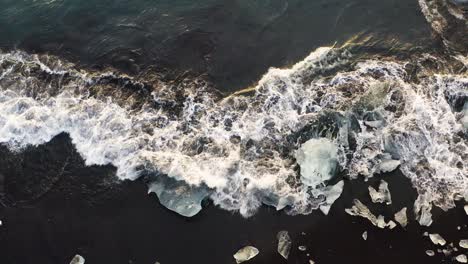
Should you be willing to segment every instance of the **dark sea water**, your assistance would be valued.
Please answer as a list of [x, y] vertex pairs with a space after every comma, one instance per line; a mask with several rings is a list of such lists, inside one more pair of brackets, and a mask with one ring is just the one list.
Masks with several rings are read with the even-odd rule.
[[[0, 264], [66, 264], [77, 254], [83, 255], [87, 264], [167, 264], [200, 263], [215, 264], [236, 263], [232, 255], [240, 248], [250, 245], [260, 249], [259, 255], [245, 263], [283, 263], [308, 264], [311, 259], [317, 264], [358, 263], [386, 264], [455, 263], [454, 257], [468, 251], [457, 246], [459, 239], [468, 239], [468, 216], [464, 210], [465, 200], [453, 198], [454, 192], [466, 189], [467, 131], [458, 128], [468, 115], [468, 71], [466, 59], [468, 30], [464, 19], [457, 19], [447, 8], [439, 13], [445, 20], [428, 16], [415, 0], [133, 0], [0, 0], [0, 54], [14, 54], [0, 59], [0, 112], [0, 151]], [[456, 94], [439, 104], [439, 98], [431, 93], [421, 95], [421, 111], [410, 112], [405, 120], [415, 119], [414, 125], [401, 126], [402, 133], [415, 141], [401, 157], [412, 165], [370, 177], [350, 177], [352, 169], [343, 169], [331, 182], [344, 181], [344, 190], [327, 216], [316, 210], [309, 214], [291, 214], [263, 204], [247, 218], [235, 202], [230, 212], [223, 200], [205, 199], [200, 213], [189, 219], [162, 206], [154, 193], [148, 194], [148, 186], [154, 179], [152, 167], [145, 164], [150, 172], [137, 179], [123, 180], [111, 151], [100, 162], [99, 150], [119, 148], [126, 134], [96, 142], [94, 137], [125, 129], [126, 120], [142, 134], [174, 133], [187, 130], [187, 143], [200, 137], [204, 140], [181, 150], [170, 145], [163, 154], [197, 156], [207, 151], [211, 134], [194, 133], [203, 130], [202, 116], [188, 117], [195, 119], [184, 122], [192, 98], [206, 112], [234, 116], [250, 106], [252, 119], [278, 114], [277, 119], [286, 119], [282, 108], [264, 109], [261, 94], [224, 108], [218, 97], [254, 86], [271, 67], [288, 67], [301, 61], [315, 49], [325, 46], [345, 47], [349, 39], [354, 40], [350, 62], [308, 74], [307, 69], [297, 78], [302, 83], [314, 83], [315, 78], [328, 81], [341, 73], [351, 72], [341, 88], [350, 90], [318, 94], [316, 100], [353, 97], [370, 83], [382, 81], [387, 73], [402, 91], [439, 82], [441, 87], [454, 88]], [[54, 105], [55, 97], [63, 87], [78, 94], [89, 89], [90, 98], [99, 102], [117, 102], [94, 108], [86, 99], [59, 103], [71, 105], [63, 115], [70, 116], [80, 111], [90, 118], [81, 123], [83, 130], [96, 128], [86, 144], [73, 127], [68, 130], [54, 126], [62, 120], [72, 123], [73, 119], [47, 119], [49, 113], [59, 115], [60, 107], [40, 108], [24, 98], [31, 97], [47, 106]], [[305, 127], [300, 130], [291, 129], [286, 136], [271, 129], [273, 136], [255, 140], [237, 139], [247, 150], [258, 147], [260, 159], [268, 162], [269, 152], [281, 143], [281, 158], [287, 160], [298, 143], [314, 137]], [[402, 207], [408, 207], [409, 226], [383, 229], [371, 225], [368, 220], [344, 213], [353, 205], [353, 199], [359, 199], [377, 215], [381, 214], [389, 221]], [[456, 206], [445, 211], [436, 206], [431, 209], [433, 224], [428, 227], [419, 225], [413, 206], [425, 187], [439, 205], [454, 202]], [[369, 197], [368, 186], [377, 187], [382, 179], [388, 182], [393, 201], [392, 205], [374, 204]], [[145, 119], [146, 102], [178, 124], [177, 130], [166, 132], [156, 118]], [[287, 229], [292, 239], [292, 251], [287, 261], [277, 253], [277, 232]], [[40, 110], [31, 119], [40, 121], [30, 126], [15, 126], [3, 121], [23, 117], [23, 111], [32, 105]], [[459, 250], [446, 255], [423, 232], [439, 233]], [[427, 177], [426, 170], [446, 169], [443, 165], [460, 173], [441, 180]], [[177, 89], [197, 90], [200, 79], [209, 83], [210, 90], [195, 99]], [[154, 75], [172, 90], [151, 101], [153, 91], [161, 88], [152, 82]], [[25, 93], [11, 108], [1, 108], [10, 97], [4, 90]], [[437, 120], [411, 134], [419, 121], [447, 115], [448, 122]], [[353, 67], [368, 59], [372, 60], [369, 72], [353, 74]], [[229, 144], [237, 138], [229, 134], [237, 119], [223, 119]], [[111, 109], [110, 119], [94, 124], [93, 114], [106, 115], [102, 107]], [[441, 147], [442, 158], [429, 156], [431, 147], [446, 144], [451, 152]], [[400, 104], [390, 104], [384, 110], [399, 118], [401, 114]], [[278, 81], [267, 74], [263, 81], [281, 87], [291, 83]], [[347, 112], [340, 107], [327, 109], [322, 100], [324, 112]], [[214, 168], [222, 163], [214, 153], [212, 157]], [[452, 0], [423, 1], [454, 5]], [[281, 99], [269, 97], [265, 100], [273, 105]], [[424, 153], [422, 162], [411, 164], [412, 156], [416, 160]], [[438, 165], [435, 169], [428, 165], [430, 157]], [[265, 203], [262, 192], [252, 195]], [[466, 7], [460, 4], [461, 15], [467, 16]], [[119, 107], [131, 109], [129, 118]], [[440, 20], [449, 25], [438, 31]], [[402, 100], [403, 95], [396, 93], [392, 100]], [[429, 257], [425, 250], [435, 250], [435, 256]], [[337, 116], [323, 122], [338, 123]], [[138, 126], [152, 121], [147, 130]], [[285, 104], [295, 107], [304, 100]], [[343, 100], [342, 107], [356, 102]], [[39, 59], [32, 58], [26, 54], [40, 54]], [[437, 80], [439, 73], [450, 77]], [[165, 164], [155, 158], [155, 166]], [[113, 75], [102, 74], [113, 68]], [[404, 67], [394, 66], [400, 59]], [[297, 142], [286, 145], [295, 136]], [[247, 161], [256, 161], [253, 153]], [[192, 170], [181, 164], [182, 171]], [[380, 65], [386, 58], [390, 65]], [[367, 230], [368, 240], [361, 238]], [[410, 178], [414, 174], [424, 180]], [[350, 146], [359, 144], [350, 139]], [[273, 161], [265, 167], [275, 167]], [[307, 246], [304, 252], [298, 246]]]
[[288, 65], [300, 60], [317, 47], [345, 41], [360, 32], [377, 38], [394, 39], [415, 45], [425, 45], [430, 37], [430, 27], [421, 13], [416, 0], [332, 0], [215, 0], [207, 1], [173, 0], [169, 1], [147, 0], [124, 1], [112, 0], [64, 0], [50, 1], [44, 0], [32, 1], [2, 0], [0, 12], [0, 46], [5, 49], [18, 48], [37, 53], [44, 52], [61, 55], [91, 67], [102, 67], [107, 64], [132, 73], [141, 71], [149, 67], [155, 67], [159, 70], [181, 72], [189, 70], [197, 74], [208, 74], [222, 91], [236, 90], [252, 84], [271, 67]]

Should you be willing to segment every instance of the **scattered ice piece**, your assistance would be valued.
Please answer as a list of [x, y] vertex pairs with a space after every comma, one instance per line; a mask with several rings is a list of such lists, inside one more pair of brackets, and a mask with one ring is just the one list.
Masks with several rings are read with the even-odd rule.
[[427, 197], [423, 195], [419, 195], [415, 202], [414, 207], [414, 212], [418, 221], [420, 225], [425, 226], [430, 226], [433, 222], [431, 213], [432, 205], [431, 203], [425, 202], [429, 199]]
[[436, 245], [439, 245], [444, 246], [446, 244], [446, 240], [440, 235], [436, 233], [434, 234], [429, 234], [429, 237], [432, 242]]
[[158, 197], [161, 204], [167, 208], [185, 217], [192, 217], [202, 210], [201, 204], [204, 199], [209, 196], [210, 192], [208, 188], [202, 186], [200, 187], [193, 187], [188, 185], [184, 182], [163, 176], [158, 176], [157, 180], [151, 183], [149, 187], [149, 193], [154, 192]]
[[403, 227], [406, 227], [408, 223], [407, 214], [407, 208], [405, 207], [398, 212], [394, 214], [396, 215], [394, 217], [397, 222]]
[[384, 216], [380, 215], [377, 217], [360, 201], [358, 199], [354, 199], [354, 205], [351, 207], [353, 208], [345, 209], [345, 212], [353, 216], [360, 216], [369, 220], [373, 225], [378, 227], [380, 228], [384, 228], [388, 226], [393, 229], [396, 225], [392, 220], [388, 223], [385, 222]]
[[390, 220], [387, 225], [390, 229], [392, 229], [396, 227], [397, 226], [395, 222], [391, 220]]
[[366, 241], [368, 237], [367, 231], [364, 231], [362, 235], [362, 238]]
[[314, 264], [316, 263], [312, 260], [309, 260], [309, 264]]
[[344, 182], [345, 181], [341, 181], [332, 186], [327, 186], [323, 191], [326, 195], [326, 199], [324, 203], [319, 207], [322, 212], [327, 216], [334, 202], [340, 197], [343, 190]]
[[0, 226], [4, 225], [3, 224], [3, 223], [0, 219]]
[[291, 239], [287, 231], [281, 231], [277, 233], [278, 245], [277, 249], [278, 253], [286, 259], [288, 259], [289, 253], [290, 253], [291, 245], [292, 244]]
[[382, 161], [379, 165], [378, 170], [377, 168], [377, 173], [384, 173], [391, 172], [398, 168], [398, 166], [402, 163], [398, 160], [394, 160], [391, 159], [387, 160], [382, 160]]
[[468, 205], [465, 205], [464, 208], [466, 214], [468, 215]]
[[429, 256], [431, 256], [431, 257], [435, 255], [435, 252], [432, 250], [426, 250], [426, 254]]
[[300, 167], [301, 180], [305, 185], [315, 187], [322, 184], [326, 181], [331, 179], [336, 174], [338, 162], [337, 156], [338, 148], [333, 142], [325, 138], [320, 138], [318, 139], [311, 139], [303, 144], [296, 152], [296, 159]]
[[389, 205], [392, 203], [390, 191], [389, 191], [387, 182], [383, 180], [381, 180], [381, 182], [379, 186], [378, 191], [376, 190], [371, 186], [368, 187], [370, 197], [371, 197], [373, 203], [387, 203], [385, 204]]
[[468, 249], [468, 239], [462, 239], [464, 240], [460, 240], [459, 245], [461, 247], [465, 249]]
[[238, 264], [249, 260], [255, 257], [259, 252], [260, 251], [256, 248], [252, 246], [247, 246], [237, 251], [233, 256], [234, 258]]
[[427, 231], [423, 233], [423, 236], [429, 236], [429, 233]]
[[455, 259], [459, 262], [462, 263], [468, 263], [468, 259], [466, 255], [462, 254], [458, 255]]
[[306, 251], [307, 249], [307, 247], [305, 246], [300, 246], [297, 248], [301, 251]]
[[444, 255], [448, 257], [448, 255], [449, 257], [452, 252], [452, 250], [448, 249], [443, 249], [442, 251]]
[[71, 261], [70, 264], [83, 264], [85, 263], [85, 259], [80, 255], [75, 255]]
[[461, 230], [461, 227], [459, 226], [457, 226], [457, 230]]

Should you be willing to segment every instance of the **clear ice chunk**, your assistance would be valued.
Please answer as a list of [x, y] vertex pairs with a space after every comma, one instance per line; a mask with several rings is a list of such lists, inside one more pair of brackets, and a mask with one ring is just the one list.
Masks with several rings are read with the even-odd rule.
[[446, 240], [440, 235], [436, 233], [434, 234], [429, 234], [429, 237], [433, 244], [443, 246], [446, 244]]
[[341, 181], [332, 186], [327, 186], [324, 191], [325, 195], [326, 193], [326, 198], [324, 203], [319, 207], [322, 212], [327, 216], [334, 202], [340, 197], [343, 190], [344, 182], [345, 181]]
[[233, 256], [236, 261], [237, 264], [247, 261], [255, 257], [259, 252], [260, 251], [256, 248], [252, 246], [247, 246], [237, 251]]
[[281, 231], [277, 233], [278, 244], [277, 251], [283, 258], [288, 259], [292, 244], [291, 239], [288, 232], [286, 231]]
[[70, 264], [83, 264], [85, 263], [85, 259], [80, 255], [75, 255], [71, 261], [70, 260]]
[[398, 212], [394, 214], [396, 215], [394, 217], [397, 222], [403, 227], [406, 227], [408, 223], [407, 212], [407, 208], [405, 207]]
[[296, 152], [296, 159], [300, 167], [301, 180], [305, 185], [315, 187], [324, 184], [326, 180], [330, 180], [336, 173], [338, 164], [337, 154], [338, 150], [336, 145], [328, 139], [324, 138], [320, 138], [318, 139], [311, 139], [304, 143]]
[[202, 210], [201, 202], [209, 196], [211, 192], [208, 188], [203, 186], [197, 187], [190, 186], [183, 182], [164, 176], [159, 176], [156, 180], [150, 184], [148, 193], [154, 192], [158, 197], [161, 204], [167, 208], [185, 217], [192, 217]]

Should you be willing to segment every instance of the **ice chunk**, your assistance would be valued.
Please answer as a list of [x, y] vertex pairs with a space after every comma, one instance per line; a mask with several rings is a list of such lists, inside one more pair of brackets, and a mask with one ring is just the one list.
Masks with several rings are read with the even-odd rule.
[[70, 264], [83, 264], [85, 263], [85, 259], [80, 255], [75, 255], [71, 261]]
[[459, 246], [463, 248], [468, 249], [468, 239], [462, 239], [464, 240], [460, 240], [459, 245]]
[[407, 208], [405, 207], [398, 212], [394, 214], [396, 215], [394, 217], [397, 222], [403, 227], [406, 227], [408, 223], [407, 214]]
[[326, 196], [325, 202], [319, 206], [320, 210], [327, 216], [334, 202], [340, 197], [343, 190], [344, 182], [345, 181], [341, 181], [332, 186], [328, 186], [324, 189], [324, 193]]
[[425, 226], [430, 226], [432, 223], [432, 212], [431, 214], [432, 204], [427, 202], [426, 203], [427, 199], [426, 195], [419, 195], [414, 204], [414, 212], [418, 221], [420, 225]]
[[394, 171], [401, 163], [399, 160], [387, 159], [383, 160], [382, 160], [378, 167], [377, 172], [378, 173], [385, 173]]
[[396, 227], [396, 223], [394, 221], [390, 220], [387, 224], [387, 226], [391, 229], [395, 228]]
[[288, 259], [289, 253], [290, 253], [291, 245], [292, 244], [291, 239], [287, 231], [281, 231], [277, 233], [278, 245], [277, 249], [278, 253], [286, 259]]
[[309, 264], [314, 264], [316, 263], [312, 260], [309, 260]]
[[468, 259], [466, 255], [462, 254], [458, 255], [455, 259], [459, 262], [462, 263], [468, 263]]
[[306, 252], [307, 248], [306, 246], [299, 246], [298, 248], [299, 250], [304, 252], [305, 250]]
[[367, 240], [368, 236], [367, 231], [364, 231], [362, 235], [362, 238], [365, 240]]
[[255, 257], [259, 252], [260, 251], [256, 248], [252, 246], [247, 246], [237, 251], [233, 256], [236, 261], [238, 264], [249, 260]]
[[345, 212], [353, 216], [360, 216], [365, 218], [369, 220], [373, 225], [378, 227], [381, 228], [390, 227], [388, 228], [393, 229], [396, 225], [393, 221], [389, 221], [387, 224], [385, 221], [384, 216], [380, 215], [377, 217], [361, 202], [357, 199], [354, 199], [354, 205], [349, 209], [345, 209]]
[[328, 139], [324, 138], [317, 139], [311, 139], [303, 144], [296, 152], [296, 159], [300, 167], [301, 180], [305, 185], [315, 187], [323, 184], [330, 179], [336, 174], [338, 164], [337, 155], [338, 150], [335, 144]]
[[432, 250], [426, 250], [426, 254], [429, 256], [431, 256], [431, 257], [435, 255], [435, 252]]
[[379, 190], [377, 191], [371, 186], [368, 187], [370, 197], [371, 197], [373, 203], [387, 203], [385, 204], [389, 205], [392, 203], [390, 191], [389, 191], [387, 182], [383, 180], [381, 180], [381, 182], [379, 186]]
[[446, 244], [446, 240], [440, 235], [436, 233], [434, 234], [429, 234], [429, 237], [432, 242], [436, 245], [439, 245], [444, 246]]
[[167, 208], [185, 217], [192, 217], [202, 210], [201, 202], [209, 195], [211, 191], [207, 188], [202, 186], [200, 187], [192, 187], [181, 181], [177, 181], [171, 178], [163, 176], [159, 176], [156, 181], [152, 182], [149, 187], [149, 193], [154, 192], [158, 197], [161, 204]]

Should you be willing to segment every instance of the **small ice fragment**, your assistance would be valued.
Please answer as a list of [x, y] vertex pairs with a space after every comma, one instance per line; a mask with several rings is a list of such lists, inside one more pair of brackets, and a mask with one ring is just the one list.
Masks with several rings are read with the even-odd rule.
[[249, 260], [255, 257], [259, 252], [260, 251], [256, 248], [251, 246], [247, 246], [237, 251], [233, 256], [236, 261], [238, 264]]
[[459, 245], [461, 247], [465, 249], [468, 249], [468, 239], [462, 239], [464, 240], [460, 240]]
[[457, 230], [461, 230], [461, 227], [459, 226], [457, 226]]
[[392, 229], [396, 227], [396, 223], [394, 221], [390, 220], [387, 225], [390, 229]]
[[385, 173], [394, 171], [401, 163], [399, 160], [394, 160], [390, 159], [388, 160], [384, 160], [380, 163], [378, 168], [377, 171], [379, 173]]
[[324, 203], [319, 206], [320, 210], [327, 216], [334, 202], [340, 197], [343, 190], [344, 182], [345, 181], [340, 181], [334, 185], [325, 187], [323, 191], [326, 196], [325, 201]]
[[449, 249], [443, 249], [442, 251], [444, 255], [448, 257], [449, 256], [451, 256], [449, 255], [453, 252]]
[[427, 196], [419, 195], [414, 204], [414, 212], [418, 221], [420, 225], [425, 226], [429, 226], [433, 223], [431, 209], [432, 211], [432, 204], [426, 201], [430, 198], [425, 197]]
[[300, 246], [297, 248], [301, 251], [306, 251], [307, 249], [307, 247], [305, 246]]
[[85, 263], [85, 259], [80, 255], [75, 255], [71, 261], [70, 264], [83, 264]]
[[377, 217], [360, 201], [358, 199], [354, 199], [354, 205], [350, 208], [349, 209], [345, 209], [345, 212], [353, 216], [359, 216], [367, 219], [375, 226], [380, 227], [378, 228], [383, 228], [388, 227], [393, 228], [397, 225], [392, 221], [388, 223], [385, 222], [384, 216], [380, 215]]
[[466, 255], [462, 254], [458, 255], [455, 259], [459, 262], [462, 263], [468, 263], [468, 259]]
[[435, 255], [435, 252], [432, 250], [426, 250], [426, 254], [429, 256], [431, 256], [431, 257]]
[[290, 253], [291, 245], [292, 244], [291, 239], [287, 231], [281, 231], [277, 233], [278, 245], [277, 249], [278, 253], [286, 259], [288, 259], [289, 253]]
[[3, 223], [0, 219], [0, 226], [4, 225], [3, 224]]
[[436, 245], [439, 245], [444, 246], [446, 244], [446, 240], [441, 236], [439, 234], [435, 233], [436, 234], [429, 234], [429, 237], [432, 242]]
[[362, 235], [362, 238], [366, 241], [368, 237], [367, 231], [364, 231]]
[[466, 214], [468, 215], [468, 205], [465, 205], [464, 208]]
[[406, 227], [408, 223], [407, 214], [407, 209], [405, 206], [404, 208], [399, 211], [400, 212], [395, 213], [395, 219], [402, 227]]
[[376, 190], [371, 186], [368, 187], [370, 197], [371, 197], [373, 203], [387, 203], [385, 204], [389, 205], [392, 203], [390, 191], [389, 191], [387, 182], [383, 180], [381, 180], [381, 182], [379, 186], [378, 191]]
[[316, 263], [312, 260], [309, 260], [309, 264], [314, 264]]

